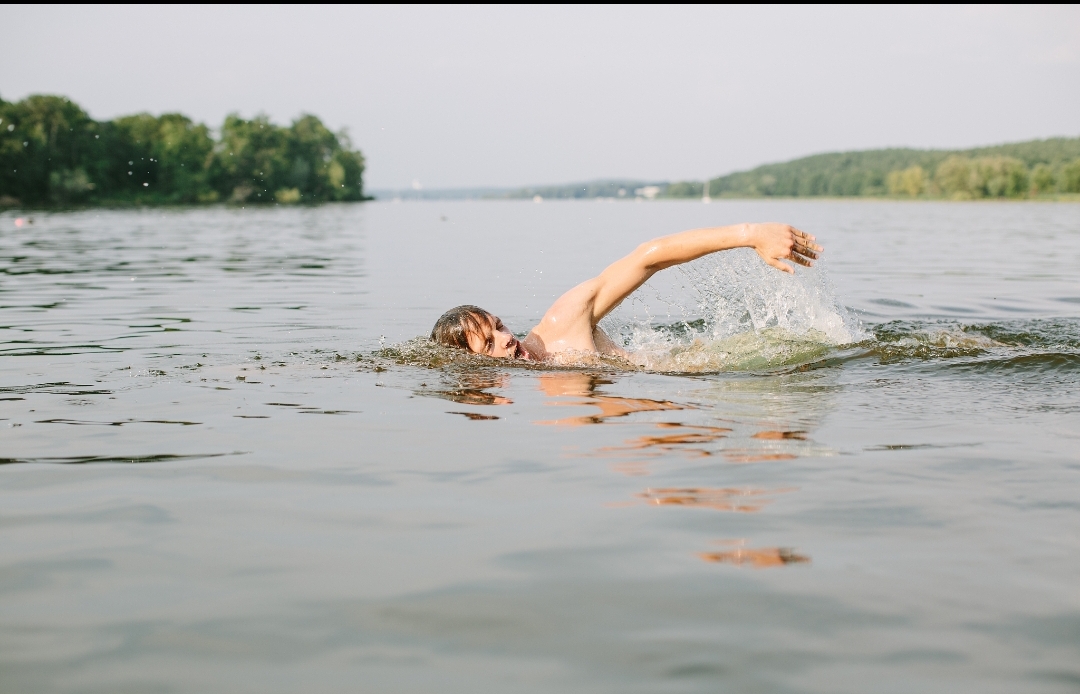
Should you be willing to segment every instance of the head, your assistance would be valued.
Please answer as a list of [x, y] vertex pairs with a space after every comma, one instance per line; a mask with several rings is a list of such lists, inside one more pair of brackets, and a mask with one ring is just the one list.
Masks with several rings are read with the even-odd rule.
[[528, 359], [529, 355], [498, 317], [478, 307], [470, 305], [462, 305], [449, 310], [438, 319], [430, 335], [431, 340], [445, 346], [465, 349], [473, 353], [500, 358], [517, 358]]

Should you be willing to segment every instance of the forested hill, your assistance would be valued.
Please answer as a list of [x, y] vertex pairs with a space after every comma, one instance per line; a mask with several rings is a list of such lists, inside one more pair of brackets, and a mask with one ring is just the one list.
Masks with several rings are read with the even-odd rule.
[[263, 115], [250, 120], [228, 115], [215, 138], [209, 128], [181, 114], [139, 114], [97, 122], [75, 103], [63, 97], [35, 95], [18, 102], [0, 102], [0, 206], [193, 203], [289, 203], [364, 199], [363, 184], [364, 159], [360, 152], [352, 149], [346, 134], [330, 132], [317, 117], [305, 114], [286, 127], [273, 124]]
[[[1055, 138], [962, 150], [890, 149], [820, 154], [788, 162], [764, 165], [751, 170], [710, 179], [708, 193], [713, 197], [805, 196], [901, 196], [964, 199], [1003, 197], [1031, 197], [1060, 193], [1080, 193], [1080, 138]], [[681, 182], [668, 185], [661, 195], [665, 197], [701, 197], [704, 191], [702, 182]]]

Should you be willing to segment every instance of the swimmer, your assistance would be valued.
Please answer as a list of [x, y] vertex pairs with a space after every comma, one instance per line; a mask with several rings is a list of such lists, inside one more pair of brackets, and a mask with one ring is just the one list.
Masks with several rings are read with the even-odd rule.
[[492, 357], [544, 361], [564, 352], [595, 353], [629, 358], [630, 354], [621, 348], [598, 327], [598, 322], [657, 272], [716, 252], [742, 247], [752, 247], [764, 261], [780, 271], [794, 273], [794, 268], [783, 260], [810, 267], [823, 248], [814, 243], [815, 237], [785, 224], [761, 223], [697, 229], [654, 239], [638, 246], [633, 252], [608, 266], [601, 274], [574, 287], [558, 298], [523, 341], [518, 341], [498, 317], [476, 306], [458, 306], [442, 315], [433, 328], [430, 339], [442, 345]]

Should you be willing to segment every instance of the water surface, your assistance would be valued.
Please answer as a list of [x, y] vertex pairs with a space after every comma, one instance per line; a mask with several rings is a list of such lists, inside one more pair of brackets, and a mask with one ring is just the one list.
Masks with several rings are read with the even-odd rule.
[[[0, 671], [0, 689], [23, 692], [534, 691], [1067, 692], [1080, 686], [1080, 274], [1080, 206], [1068, 204], [791, 202], [645, 203], [384, 202], [311, 208], [88, 211], [35, 215], [31, 227], [0, 214]], [[609, 329], [656, 358], [642, 371], [610, 364], [538, 370], [426, 352], [414, 343], [450, 305], [477, 302], [523, 333], [558, 294], [648, 238], [696, 226], [745, 220], [786, 220], [816, 235], [828, 250], [821, 266], [788, 279], [737, 252], [659, 276], [610, 320]]]

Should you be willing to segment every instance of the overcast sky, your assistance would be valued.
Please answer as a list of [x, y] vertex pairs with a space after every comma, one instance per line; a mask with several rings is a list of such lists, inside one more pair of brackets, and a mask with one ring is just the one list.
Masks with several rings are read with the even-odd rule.
[[368, 159], [367, 188], [405, 188], [418, 179], [426, 188], [557, 183], [612, 177], [667, 180], [696, 179], [824, 151], [900, 146], [953, 148], [1080, 133], [1080, 8], [1072, 7], [868, 7], [371, 7], [2, 7], [0, 11], [0, 97], [11, 102], [33, 93], [66, 94], [100, 120], [135, 112], [181, 112], [216, 127], [232, 111], [249, 117], [261, 112], [284, 124], [302, 112], [314, 113], [335, 130], [345, 127]]

